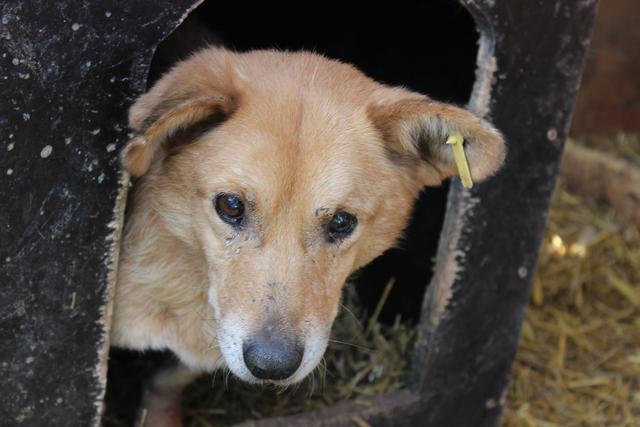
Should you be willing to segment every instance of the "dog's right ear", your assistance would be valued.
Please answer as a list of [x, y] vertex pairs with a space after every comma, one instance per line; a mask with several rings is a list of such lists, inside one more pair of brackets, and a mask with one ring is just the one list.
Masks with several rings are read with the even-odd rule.
[[136, 134], [124, 148], [121, 154], [121, 161], [124, 168], [134, 176], [140, 176], [146, 173], [154, 159], [196, 140], [198, 136], [211, 129], [229, 117], [237, 107], [238, 97], [234, 84], [230, 53], [222, 49], [212, 48], [200, 52], [189, 59], [179, 64], [157, 82], [150, 91], [139, 98], [129, 111], [129, 124]]

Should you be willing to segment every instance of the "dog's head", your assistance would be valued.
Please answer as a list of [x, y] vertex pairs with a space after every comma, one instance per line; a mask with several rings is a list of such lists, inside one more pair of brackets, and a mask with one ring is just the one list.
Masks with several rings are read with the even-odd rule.
[[394, 245], [406, 226], [416, 196], [424, 186], [436, 185], [457, 171], [452, 153], [445, 141], [452, 130], [462, 133], [473, 180], [480, 181], [494, 173], [504, 160], [504, 145], [500, 134], [486, 122], [467, 111], [400, 88], [386, 87], [368, 78], [352, 67], [314, 54], [259, 51], [240, 55], [212, 47], [177, 65], [133, 105], [129, 122], [137, 135], [122, 152], [123, 165], [134, 175], [141, 177], [167, 230], [201, 255], [208, 269], [208, 297], [214, 313], [213, 328], [226, 363], [238, 377], [251, 382], [263, 380], [284, 384], [299, 381], [314, 369], [324, 353], [340, 299], [341, 289], [348, 275]]

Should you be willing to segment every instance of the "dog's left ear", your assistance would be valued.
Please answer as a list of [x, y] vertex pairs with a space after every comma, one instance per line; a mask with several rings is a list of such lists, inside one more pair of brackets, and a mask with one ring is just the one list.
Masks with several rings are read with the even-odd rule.
[[502, 136], [491, 124], [466, 110], [449, 104], [440, 103], [420, 95], [415, 95], [402, 90], [403, 96], [394, 96], [374, 103], [369, 106], [368, 113], [375, 126], [379, 130], [392, 157], [402, 163], [419, 166], [419, 176], [424, 186], [439, 185], [445, 178], [458, 174], [452, 148], [445, 143], [452, 132], [460, 132], [464, 138], [464, 149], [472, 178], [476, 182], [481, 181], [495, 173], [503, 163], [505, 156], [505, 145]]

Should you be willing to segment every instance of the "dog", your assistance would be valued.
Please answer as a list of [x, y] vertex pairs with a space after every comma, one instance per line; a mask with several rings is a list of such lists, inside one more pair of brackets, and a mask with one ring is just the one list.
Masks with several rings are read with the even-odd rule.
[[111, 335], [112, 345], [136, 350], [170, 349], [181, 364], [160, 372], [148, 383], [143, 400], [146, 426], [180, 426], [180, 399], [183, 388], [202, 373], [227, 368], [244, 382], [283, 385], [299, 382], [317, 366], [325, 351], [346, 278], [398, 242], [409, 219], [415, 199], [424, 186], [435, 186], [458, 172], [451, 147], [444, 143], [453, 131], [461, 132], [471, 174], [476, 183], [494, 174], [505, 160], [505, 146], [502, 136], [492, 125], [463, 108], [435, 101], [421, 94], [375, 82], [352, 66], [313, 53], [267, 50], [238, 53], [211, 46], [178, 63], [133, 104], [128, 117], [134, 136], [121, 153], [122, 166], [137, 179], [129, 199], [129, 212], [122, 240]]

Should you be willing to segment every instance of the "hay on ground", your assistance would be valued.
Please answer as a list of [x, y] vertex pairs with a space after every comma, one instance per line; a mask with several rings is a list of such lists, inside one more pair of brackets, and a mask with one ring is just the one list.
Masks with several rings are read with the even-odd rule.
[[531, 303], [524, 322], [503, 422], [504, 427], [521, 426], [640, 426], [640, 235], [637, 228], [619, 222], [612, 211], [570, 194], [560, 185], [556, 192], [534, 282]]

